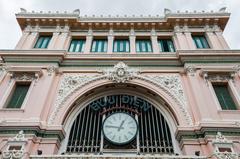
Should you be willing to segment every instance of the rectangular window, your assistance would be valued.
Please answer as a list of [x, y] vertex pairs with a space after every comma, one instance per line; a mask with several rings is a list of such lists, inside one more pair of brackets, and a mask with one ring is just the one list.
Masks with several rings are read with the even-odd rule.
[[228, 85], [226, 84], [219, 84], [213, 83], [212, 85], [214, 89], [216, 95], [221, 106], [223, 110], [237, 110], [236, 104], [235, 103], [228, 89]]
[[113, 52], [129, 52], [130, 49], [129, 44], [129, 40], [121, 39], [117, 39], [113, 41], [115, 42], [114, 43]]
[[91, 52], [107, 52], [107, 40], [103, 39], [96, 39], [98, 40], [93, 40], [92, 45]]
[[173, 44], [173, 41], [170, 39], [159, 39], [158, 41], [159, 47], [161, 52], [175, 52], [175, 48]]
[[8, 103], [6, 108], [21, 108], [23, 102], [25, 98], [31, 83], [17, 83], [16, 82], [15, 87], [10, 97], [10, 99]]
[[49, 43], [51, 39], [51, 36], [40, 36], [37, 41], [34, 47], [34, 48], [38, 48], [42, 49], [47, 48]]
[[192, 37], [197, 48], [201, 49], [202, 48], [210, 48], [210, 47], [205, 37], [206, 36], [201, 36], [197, 35], [199, 36], [192, 36]]
[[71, 42], [69, 49], [69, 52], [84, 52], [85, 42], [85, 40], [83, 39], [73, 39]]
[[136, 52], [152, 52], [152, 50], [151, 41], [149, 40], [136, 40]]

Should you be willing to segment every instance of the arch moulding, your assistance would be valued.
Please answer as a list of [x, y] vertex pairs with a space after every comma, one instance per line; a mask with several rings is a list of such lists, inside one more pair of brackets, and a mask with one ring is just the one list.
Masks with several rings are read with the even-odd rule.
[[193, 126], [193, 121], [188, 109], [186, 97], [185, 97], [181, 81], [181, 78], [179, 74], [164, 74], [148, 75], [140, 74], [139, 70], [130, 68], [122, 62], [120, 62], [112, 68], [110, 68], [103, 70], [102, 74], [88, 74], [90, 75], [75, 73], [64, 73], [61, 78], [56, 98], [54, 104], [53, 109], [48, 120], [48, 125], [58, 125], [63, 121], [66, 114], [69, 109], [79, 97], [92, 90], [101, 86], [114, 83], [123, 83], [137, 85], [152, 91], [162, 98], [169, 105], [180, 122], [180, 125], [189, 126]]

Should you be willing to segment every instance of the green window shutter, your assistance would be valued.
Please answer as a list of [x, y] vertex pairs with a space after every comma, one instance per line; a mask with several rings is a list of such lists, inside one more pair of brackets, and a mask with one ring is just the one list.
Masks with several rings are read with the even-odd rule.
[[167, 43], [169, 50], [169, 52], [175, 52], [175, 50], [172, 40], [168, 40]]
[[93, 40], [92, 45], [91, 52], [95, 52], [96, 48], [96, 40]]
[[37, 41], [37, 42], [34, 47], [35, 48], [47, 48], [49, 43], [51, 39], [51, 37], [49, 36], [40, 36]]
[[237, 108], [232, 98], [228, 89], [228, 86], [227, 85], [223, 85], [213, 84], [213, 87], [216, 95], [221, 106], [223, 110], [236, 110]]
[[79, 39], [81, 40], [77, 39], [73, 39], [71, 42], [69, 49], [69, 52], [83, 52], [84, 50], [85, 44], [85, 40]]
[[199, 49], [204, 48], [210, 48], [208, 43], [205, 37], [203, 36], [193, 36], [193, 40], [196, 46], [196, 48], [201, 48]]
[[163, 52], [175, 52], [175, 48], [173, 44], [173, 41], [170, 39], [161, 39], [157, 42], [159, 43], [160, 51]]
[[107, 40], [103, 40], [105, 39], [101, 40], [94, 40], [93, 42], [91, 51], [94, 52], [106, 52], [107, 50]]
[[151, 41], [149, 40], [136, 40], [136, 51], [139, 52], [152, 52], [152, 50]]
[[125, 52], [130, 52], [130, 49], [129, 42], [130, 41], [126, 40], [126, 47]]
[[26, 84], [19, 84], [17, 82], [13, 93], [7, 106], [7, 108], [19, 108], [21, 107], [23, 102], [25, 98], [27, 93], [30, 86], [30, 83]]
[[164, 52], [163, 41], [164, 40], [159, 40], [158, 43], [159, 43], [159, 47], [161, 52]]

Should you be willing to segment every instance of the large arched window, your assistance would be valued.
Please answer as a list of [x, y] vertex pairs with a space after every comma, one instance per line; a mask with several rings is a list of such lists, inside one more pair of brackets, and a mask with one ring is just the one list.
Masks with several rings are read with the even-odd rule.
[[[161, 154], [170, 154], [174, 153], [171, 135], [169, 127], [161, 112], [150, 103], [143, 99], [137, 96], [123, 94], [118, 95], [112, 95], [103, 97], [96, 100], [87, 105], [78, 115], [74, 122], [73, 122], [67, 144], [66, 153], [71, 154], [91, 153], [95, 154], [109, 152], [128, 152], [144, 154], [150, 153], [152, 154], [156, 153]], [[106, 135], [103, 131], [105, 125], [108, 129], [110, 137]], [[137, 132], [129, 141], [128, 138], [131, 134], [133, 130]], [[133, 120], [131, 122], [130, 117], [136, 121], [137, 131], [134, 127]], [[113, 141], [116, 136], [119, 140], [120, 144]], [[121, 144], [121, 134], [123, 138], [127, 141]], [[125, 113], [125, 116], [121, 117], [121, 113]], [[104, 125], [104, 122], [108, 122], [110, 123]], [[110, 117], [112, 115], [112, 120]]]

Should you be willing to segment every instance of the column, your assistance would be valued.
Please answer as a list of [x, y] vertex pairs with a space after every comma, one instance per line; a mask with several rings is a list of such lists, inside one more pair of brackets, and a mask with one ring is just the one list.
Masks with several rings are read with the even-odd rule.
[[151, 34], [151, 39], [152, 49], [153, 53], [160, 53], [160, 49], [158, 43], [158, 39], [155, 29], [152, 29]]
[[112, 29], [109, 30], [108, 39], [108, 46], [107, 53], [113, 53], [113, 49], [114, 39], [114, 33]]
[[131, 29], [130, 32], [129, 41], [130, 39], [130, 53], [135, 54], [136, 54], [136, 38], [134, 29]]
[[93, 34], [92, 29], [89, 29], [88, 34], [86, 37], [86, 41], [85, 46], [84, 53], [88, 53], [87, 54], [91, 52], [91, 47], [93, 38]]
[[15, 47], [15, 49], [22, 49], [23, 46], [27, 39], [29, 35], [31, 30], [31, 26], [29, 24], [24, 30], [22, 35], [20, 39]]

